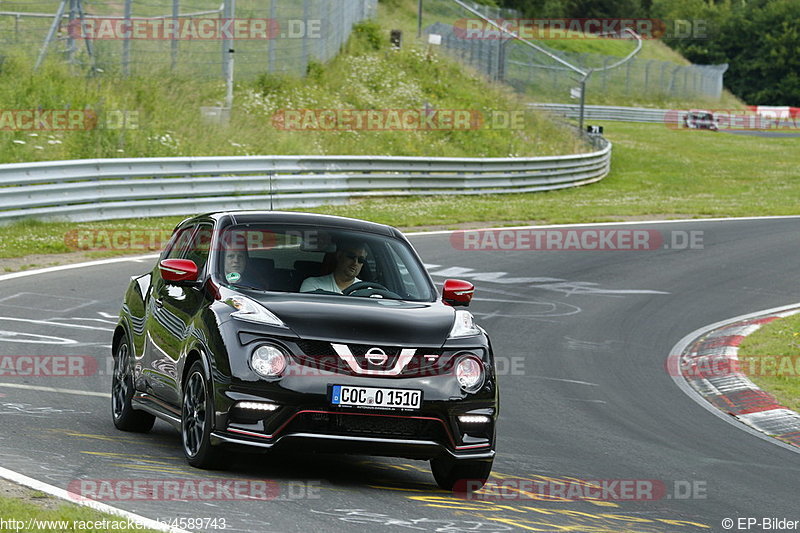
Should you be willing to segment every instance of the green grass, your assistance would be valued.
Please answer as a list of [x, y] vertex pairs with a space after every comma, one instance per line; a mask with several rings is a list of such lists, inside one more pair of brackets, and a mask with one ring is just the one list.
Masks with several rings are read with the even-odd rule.
[[702, 131], [674, 130], [662, 125], [615, 123], [605, 123], [606, 136], [614, 143], [611, 174], [601, 182], [584, 187], [543, 193], [414, 199], [366, 200], [352, 206], [328, 207], [323, 212], [356, 216], [369, 216], [404, 227], [431, 224], [453, 225], [473, 221], [501, 222], [524, 221], [543, 223], [567, 223], [617, 221], [632, 217], [710, 217], [800, 214], [800, 184], [790, 178], [800, 163], [800, 138], [763, 138]]
[[87, 253], [89, 258], [99, 258], [131, 253], [144, 254], [161, 250], [169, 235], [163, 236], [164, 231], [168, 232], [185, 217], [162, 217], [164, 218], [105, 221], [78, 224], [67, 222], [44, 222], [36, 220], [25, 220], [3, 227], [3, 244], [0, 248], [0, 258], [20, 257], [32, 254], [61, 254], [79, 251]]
[[[586, 146], [569, 131], [543, 115], [528, 112], [523, 130], [501, 130], [484, 127], [462, 131], [283, 131], [272, 120], [281, 109], [403, 109], [472, 110], [488, 118], [492, 113], [524, 109], [524, 101], [508, 87], [491, 84], [450, 59], [411, 44], [400, 51], [389, 51], [387, 27], [370, 22], [359, 25], [341, 55], [326, 65], [313, 62], [305, 79], [267, 73], [250, 82], [236, 83], [234, 112], [229, 127], [212, 127], [201, 120], [200, 107], [219, 104], [225, 94], [222, 82], [197, 80], [187, 76], [154, 72], [153, 76], [118, 79], [111, 76], [83, 78], [72, 75], [70, 67], [51, 58], [38, 73], [32, 73], [30, 62], [24, 55], [9, 53], [0, 67], [0, 109], [92, 109], [99, 117], [98, 127], [85, 131], [0, 131], [0, 163], [32, 161], [116, 157], [283, 154], [320, 154], [436, 156], [522, 156], [563, 154], [584, 151]], [[109, 122], [115, 112], [136, 112], [136, 129], [115, 129]]]
[[[53, 499], [43, 494], [28, 490], [28, 499], [24, 500], [19, 498], [0, 497], [0, 515], [5, 521], [13, 520], [22, 522], [20, 530], [8, 527], [0, 528], [0, 531], [28, 531], [60, 533], [66, 531], [83, 531], [103, 533], [111, 530], [115, 524], [121, 527], [112, 530], [127, 533], [139, 532], [151, 533], [155, 530], [125, 527], [128, 519], [95, 511], [91, 509]], [[33, 529], [26, 529], [28, 520], [38, 520]], [[45, 524], [44, 521], [66, 521], [65, 527], [61, 527], [56, 523]], [[44, 503], [54, 508], [43, 508]], [[101, 527], [80, 527], [89, 525]], [[102, 527], [104, 519], [107, 527]], [[30, 500], [41, 500], [35, 503]]]
[[745, 338], [740, 347], [738, 354], [742, 369], [759, 387], [773, 395], [781, 404], [796, 411], [800, 411], [800, 315], [794, 315], [770, 322]]
[[[347, 205], [309, 208], [303, 210], [362, 218], [406, 228], [436, 225], [453, 228], [462, 223], [481, 222], [490, 224], [547, 223], [574, 223], [618, 221], [634, 218], [676, 218], [776, 215], [800, 214], [800, 183], [791, 179], [800, 165], [800, 138], [766, 138], [691, 130], [677, 130], [654, 124], [605, 123], [606, 136], [614, 143], [611, 174], [602, 181], [585, 187], [540, 193], [379, 199], [364, 199]], [[17, 257], [29, 254], [66, 252], [71, 250], [65, 237], [69, 232], [89, 229], [152, 230], [171, 229], [181, 218], [127, 220], [75, 224], [26, 222], [5, 227], [0, 257]], [[119, 254], [119, 252], [93, 252], [93, 256]], [[147, 250], [135, 249], [136, 254]]]

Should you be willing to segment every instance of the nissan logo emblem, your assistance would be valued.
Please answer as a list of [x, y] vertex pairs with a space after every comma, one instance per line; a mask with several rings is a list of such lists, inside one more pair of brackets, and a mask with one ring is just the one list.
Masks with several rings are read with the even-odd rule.
[[388, 359], [387, 355], [382, 349], [377, 347], [373, 347], [366, 352], [365, 356], [369, 363], [376, 365], [381, 365], [385, 363]]

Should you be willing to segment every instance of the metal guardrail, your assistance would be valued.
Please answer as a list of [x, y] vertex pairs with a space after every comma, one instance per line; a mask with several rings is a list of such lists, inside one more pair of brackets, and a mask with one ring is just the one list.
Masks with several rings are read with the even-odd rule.
[[603, 179], [610, 170], [611, 144], [601, 137], [595, 137], [597, 151], [573, 155], [529, 158], [444, 158], [345, 156], [279, 156], [106, 159], [43, 162], [0, 165], [0, 223], [29, 218], [87, 221], [141, 217], [185, 215], [216, 210], [241, 209], [279, 209], [347, 202], [352, 198], [430, 195], [455, 195], [513, 193], [553, 190], [589, 184]]
[[[589, 120], [599, 120], [656, 123], [665, 124], [667, 120], [674, 124], [683, 118], [685, 112], [660, 109], [629, 107], [588, 105], [585, 108], [585, 118]], [[579, 118], [579, 105], [569, 104], [530, 103], [529, 107], [548, 111], [571, 118]]]

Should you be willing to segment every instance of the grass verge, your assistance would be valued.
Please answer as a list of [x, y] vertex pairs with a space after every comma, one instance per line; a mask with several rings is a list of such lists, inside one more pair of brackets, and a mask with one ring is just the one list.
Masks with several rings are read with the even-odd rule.
[[123, 533], [152, 533], [156, 530], [128, 526], [128, 519], [100, 512], [61, 500], [39, 492], [0, 479], [0, 517], [4, 522], [0, 523], [0, 531], [6, 532], [27, 531], [60, 533], [66, 531], [81, 531], [103, 533], [113, 530]]
[[745, 338], [739, 348], [738, 357], [741, 363], [741, 370], [763, 390], [771, 394], [784, 406], [795, 411], [800, 411], [800, 315], [793, 315], [770, 322]]

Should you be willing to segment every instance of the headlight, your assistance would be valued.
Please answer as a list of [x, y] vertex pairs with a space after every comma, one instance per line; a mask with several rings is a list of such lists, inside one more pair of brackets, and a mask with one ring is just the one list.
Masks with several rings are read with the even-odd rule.
[[232, 296], [225, 300], [226, 304], [237, 310], [232, 312], [231, 316], [238, 319], [258, 323], [281, 327], [287, 327], [279, 318], [261, 305], [254, 301], [244, 296], [237, 295]]
[[469, 311], [463, 310], [456, 310], [454, 324], [449, 334], [449, 338], [466, 337], [478, 335], [482, 332], [481, 331], [474, 322], [474, 317]]
[[272, 345], [261, 345], [251, 354], [251, 367], [255, 372], [264, 377], [275, 377], [281, 375], [286, 367], [286, 357], [280, 349]]
[[455, 371], [456, 377], [460, 386], [464, 391], [471, 392], [475, 392], [481, 388], [484, 382], [484, 370], [483, 363], [475, 356], [470, 354], [461, 357], [456, 364]]

